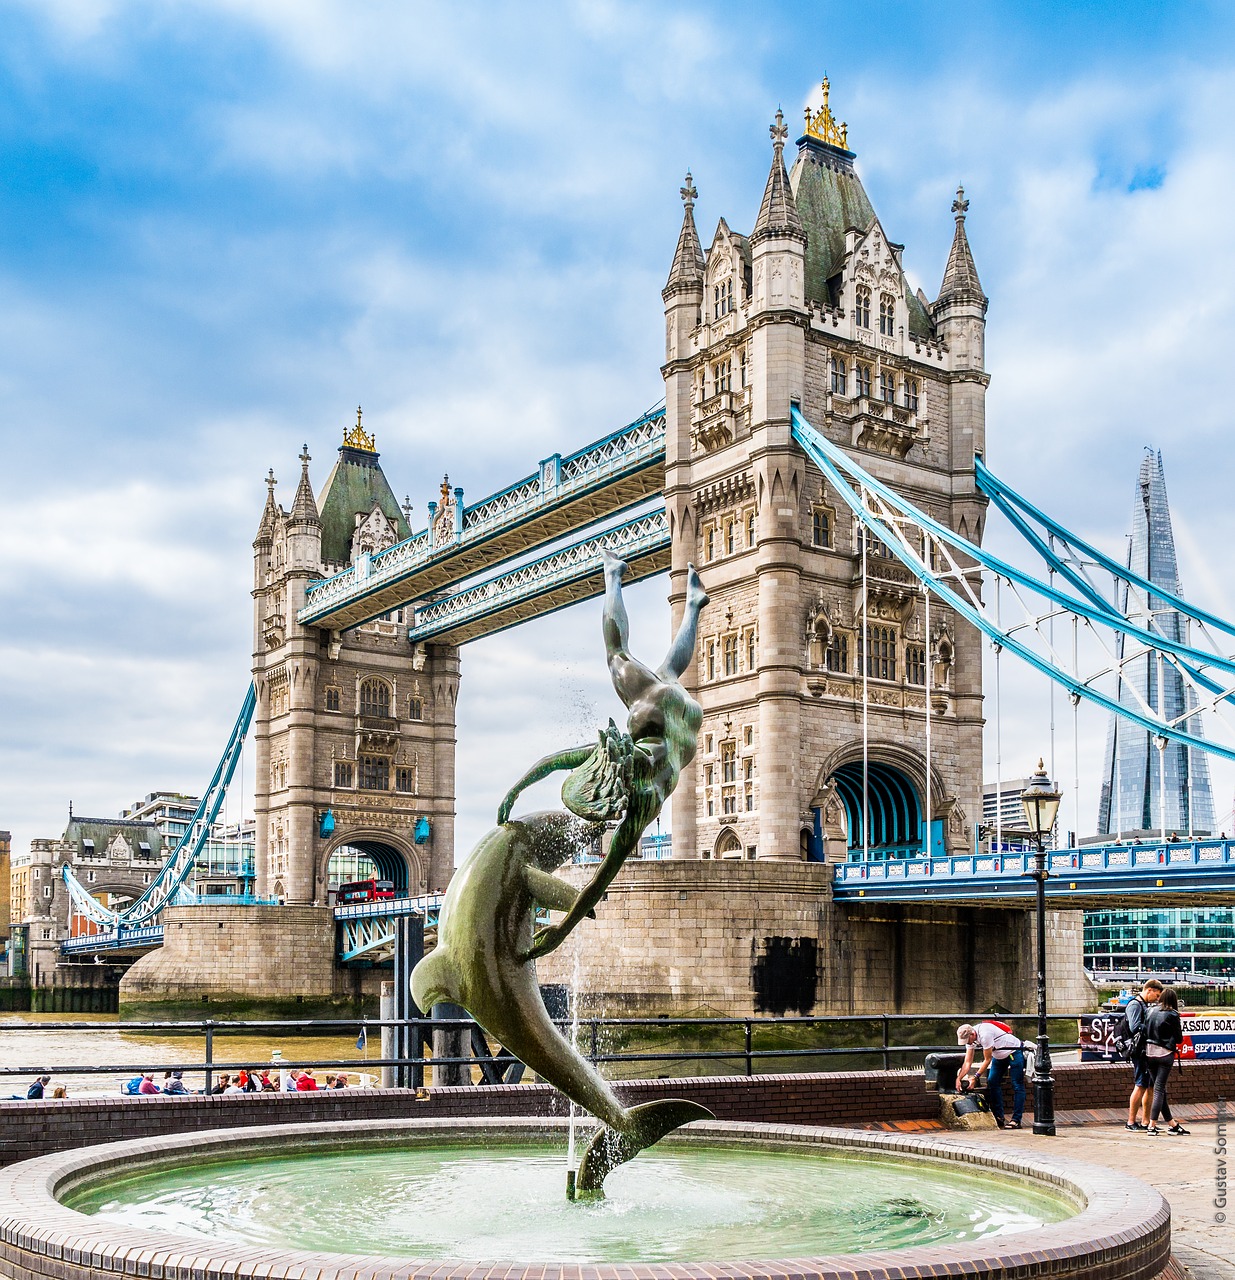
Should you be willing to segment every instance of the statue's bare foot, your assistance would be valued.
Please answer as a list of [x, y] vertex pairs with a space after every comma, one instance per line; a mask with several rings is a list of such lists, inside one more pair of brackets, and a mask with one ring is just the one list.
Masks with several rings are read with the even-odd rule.
[[607, 582], [611, 578], [618, 583], [621, 582], [628, 564], [606, 547], [602, 545], [600, 552], [604, 566], [604, 571]]
[[688, 583], [687, 606], [701, 609], [709, 603], [710, 599], [703, 587], [694, 564], [688, 564]]

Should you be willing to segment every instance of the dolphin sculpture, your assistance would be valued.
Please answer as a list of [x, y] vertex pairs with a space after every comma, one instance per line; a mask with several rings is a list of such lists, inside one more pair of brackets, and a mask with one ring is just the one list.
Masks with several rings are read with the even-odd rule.
[[532, 952], [535, 908], [569, 912], [579, 897], [577, 890], [551, 873], [597, 837], [604, 826], [556, 810], [508, 820], [488, 833], [452, 877], [440, 911], [436, 948], [416, 965], [410, 981], [416, 1007], [426, 1011], [445, 1000], [463, 1006], [496, 1042], [604, 1124], [585, 1150], [574, 1185], [577, 1196], [600, 1199], [607, 1173], [684, 1123], [714, 1117], [708, 1109], [690, 1101], [669, 1099], [625, 1109], [602, 1077], [555, 1027], [541, 998]]

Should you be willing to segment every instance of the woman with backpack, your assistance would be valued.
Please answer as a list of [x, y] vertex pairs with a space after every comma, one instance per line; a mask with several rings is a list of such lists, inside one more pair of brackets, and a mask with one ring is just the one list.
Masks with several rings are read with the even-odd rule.
[[1147, 1133], [1153, 1136], [1159, 1135], [1158, 1120], [1160, 1116], [1168, 1122], [1168, 1132], [1175, 1135], [1184, 1135], [1190, 1132], [1174, 1120], [1167, 1099], [1167, 1086], [1178, 1049], [1184, 1040], [1179, 1012], [1177, 993], [1173, 987], [1168, 986], [1163, 989], [1155, 1006], [1149, 1010], [1146, 1023], [1145, 1062], [1152, 1079], [1153, 1088], [1151, 1118]]

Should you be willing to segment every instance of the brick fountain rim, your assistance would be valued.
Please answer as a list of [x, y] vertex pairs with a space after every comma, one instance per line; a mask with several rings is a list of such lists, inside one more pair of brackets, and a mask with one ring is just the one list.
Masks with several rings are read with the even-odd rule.
[[198, 1238], [120, 1227], [66, 1208], [57, 1197], [115, 1173], [251, 1154], [475, 1140], [515, 1142], [565, 1129], [563, 1119], [487, 1119], [350, 1121], [219, 1130], [111, 1143], [38, 1157], [0, 1169], [0, 1266], [16, 1280], [85, 1280], [108, 1276], [146, 1276], [161, 1280], [371, 1280], [399, 1278], [477, 1280], [483, 1276], [553, 1280], [878, 1280], [884, 1277], [1085, 1277], [1095, 1280], [1178, 1275], [1170, 1259], [1170, 1209], [1163, 1197], [1148, 1185], [1121, 1173], [1044, 1154], [1028, 1156], [985, 1143], [943, 1143], [919, 1136], [822, 1127], [736, 1122], [697, 1124], [665, 1141], [799, 1150], [812, 1147], [893, 1155], [914, 1161], [949, 1161], [1041, 1183], [1079, 1206], [1075, 1216], [1041, 1228], [954, 1245], [929, 1245], [882, 1252], [780, 1260], [678, 1264], [564, 1264], [448, 1263], [217, 1244]]

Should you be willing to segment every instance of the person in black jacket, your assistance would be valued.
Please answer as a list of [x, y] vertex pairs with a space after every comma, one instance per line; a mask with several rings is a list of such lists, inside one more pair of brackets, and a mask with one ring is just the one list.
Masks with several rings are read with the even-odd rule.
[[1153, 1095], [1150, 1124], [1147, 1133], [1155, 1136], [1159, 1134], [1158, 1121], [1160, 1116], [1168, 1122], [1170, 1133], [1180, 1135], [1189, 1133], [1184, 1127], [1173, 1119], [1166, 1096], [1167, 1086], [1178, 1048], [1183, 1042], [1182, 1026], [1178, 1011], [1178, 998], [1174, 987], [1164, 987], [1156, 1006], [1148, 1012], [1145, 1062], [1153, 1079]]

